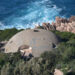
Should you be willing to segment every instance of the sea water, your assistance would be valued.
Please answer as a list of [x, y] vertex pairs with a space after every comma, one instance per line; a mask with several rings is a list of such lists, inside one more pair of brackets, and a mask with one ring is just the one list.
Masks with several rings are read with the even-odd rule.
[[13, 28], [22, 29], [29, 28], [33, 28], [37, 25], [41, 25], [43, 22], [47, 22], [52, 23], [50, 22], [54, 21], [56, 16], [65, 17], [67, 18], [73, 15], [75, 15], [75, 0], [0, 0], [0, 29]]

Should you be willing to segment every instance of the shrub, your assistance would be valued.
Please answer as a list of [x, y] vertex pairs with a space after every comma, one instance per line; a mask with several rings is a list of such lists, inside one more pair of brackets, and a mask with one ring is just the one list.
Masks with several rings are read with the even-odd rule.
[[[4, 66], [1, 68], [1, 75], [11, 75], [9, 74], [14, 75], [53, 75], [53, 72], [55, 68], [56, 62], [56, 54], [52, 52], [46, 52], [41, 55], [41, 56], [37, 58], [33, 58], [29, 61], [25, 61], [21, 59], [18, 53], [14, 54], [9, 54], [11, 55], [7, 58], [10, 58], [6, 61], [5, 59], [5, 62], [8, 62], [2, 65]], [[4, 72], [5, 70], [5, 74]]]
[[70, 40], [75, 39], [75, 34], [74, 34], [70, 32], [64, 32], [56, 31], [52, 31], [61, 38], [63, 42], [69, 41]]
[[59, 60], [57, 65], [60, 65], [60, 67], [63, 71], [65, 74], [65, 75], [69, 75], [68, 72], [69, 71], [71, 71], [71, 75], [75, 75], [72, 73], [75, 73], [75, 65], [74, 67], [75, 59], [75, 40], [74, 39], [66, 42], [61, 43], [58, 47], [57, 49], [57, 53], [61, 56], [61, 59]]
[[22, 31], [23, 30], [18, 30], [15, 28], [10, 29], [0, 30], [0, 41], [2, 41], [9, 40], [12, 36], [18, 32]]

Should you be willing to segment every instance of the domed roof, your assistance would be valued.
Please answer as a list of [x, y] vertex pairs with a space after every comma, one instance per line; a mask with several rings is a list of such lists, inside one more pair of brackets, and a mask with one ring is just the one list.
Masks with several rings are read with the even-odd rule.
[[26, 45], [30, 47], [32, 47], [32, 53], [34, 57], [36, 57], [40, 56], [40, 54], [46, 51], [50, 51], [51, 50], [55, 47], [56, 47], [56, 46], [59, 42], [59, 40], [55, 34], [50, 31], [42, 29], [30, 29], [28, 30], [24, 30], [18, 33], [11, 38], [8, 42], [5, 47], [5, 53], [10, 53], [11, 52], [12, 53], [17, 52], [20, 46]]

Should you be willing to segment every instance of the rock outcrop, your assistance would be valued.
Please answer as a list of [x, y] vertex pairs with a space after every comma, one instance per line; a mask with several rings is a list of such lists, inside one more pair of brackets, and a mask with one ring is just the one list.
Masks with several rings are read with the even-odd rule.
[[69, 22], [75, 21], [75, 16], [71, 16], [69, 19]]
[[55, 26], [50, 24], [51, 23], [43, 23], [42, 25], [44, 29], [49, 30], [56, 30], [56, 27]]
[[55, 22], [52, 22], [52, 24], [48, 23], [44, 23], [41, 25], [45, 28], [43, 29], [50, 30], [57, 30], [62, 32], [65, 31], [75, 33], [75, 16], [73, 16], [68, 19], [57, 17], [56, 16]]
[[68, 19], [60, 18], [61, 17], [56, 17], [55, 26], [56, 26], [56, 30], [61, 31], [65, 31], [75, 33], [75, 16], [72, 17]]

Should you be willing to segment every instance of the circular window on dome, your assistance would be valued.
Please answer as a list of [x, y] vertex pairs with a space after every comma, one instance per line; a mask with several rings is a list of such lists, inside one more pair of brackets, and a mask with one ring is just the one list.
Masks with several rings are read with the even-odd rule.
[[34, 32], [39, 32], [39, 30], [34, 30]]

